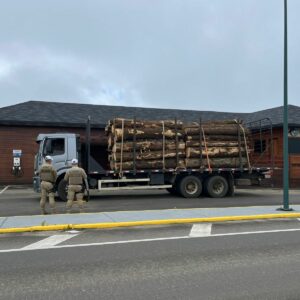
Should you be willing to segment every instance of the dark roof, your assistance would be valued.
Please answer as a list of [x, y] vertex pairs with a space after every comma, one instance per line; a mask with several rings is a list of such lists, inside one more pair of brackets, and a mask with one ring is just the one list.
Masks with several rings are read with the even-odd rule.
[[[236, 113], [226, 112], [204, 111], [167, 109], [147, 108], [118, 106], [98, 105], [70, 103], [35, 101], [29, 101], [14, 105], [0, 108], [0, 124], [5, 125], [39, 126], [84, 127], [88, 116], [91, 116], [91, 122], [93, 127], [104, 127], [108, 120], [116, 117], [123, 118], [132, 118], [135, 116], [139, 119], [172, 119], [176, 118], [185, 121], [198, 121], [201, 117], [202, 121], [209, 120], [242, 119], [245, 123], [265, 118], [270, 118], [275, 126], [280, 126], [283, 121], [283, 107], [278, 107], [252, 113]], [[300, 107], [289, 104], [289, 123], [293, 125], [300, 125]]]
[[132, 118], [136, 116], [137, 119], [159, 120], [160, 119], [172, 119], [176, 118], [185, 121], [198, 121], [200, 117], [205, 120], [243, 119], [248, 114], [238, 113], [213, 112], [185, 110], [147, 108], [99, 105], [68, 103], [35, 101], [26, 102], [2, 108], [0, 108], [0, 124], [7, 125], [19, 125], [50, 126], [60, 126], [64, 127], [68, 126], [81, 127], [85, 125], [88, 116], [91, 116], [91, 122], [94, 127], [102, 127], [106, 125], [108, 120], [115, 118]]

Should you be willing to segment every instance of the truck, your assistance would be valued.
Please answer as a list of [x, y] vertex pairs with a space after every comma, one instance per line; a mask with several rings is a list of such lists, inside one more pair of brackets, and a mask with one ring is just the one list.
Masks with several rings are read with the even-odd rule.
[[[88, 176], [88, 181], [89, 189], [100, 192], [109, 191], [136, 190], [145, 190], [166, 189], [169, 193], [187, 198], [196, 198], [202, 195], [208, 196], [214, 198], [220, 198], [234, 195], [234, 186], [245, 185], [259, 185], [262, 179], [271, 176], [272, 170], [272, 166], [257, 166], [251, 160], [251, 145], [248, 149], [246, 140], [245, 139], [246, 151], [243, 158], [241, 152], [243, 140], [243, 136], [240, 132], [236, 142], [239, 147], [239, 159], [246, 159], [247, 164], [240, 164], [239, 166], [219, 165], [216, 167], [210, 167], [205, 140], [205, 134], [201, 120], [193, 128], [199, 127], [199, 136], [200, 140], [199, 155], [199, 161], [205, 160], [208, 164], [201, 164], [201, 167], [176, 167], [150, 168], [139, 168], [136, 160], [137, 144], [136, 134], [137, 130], [135, 126], [136, 122], [136, 117], [131, 122], [134, 126], [134, 134], [131, 142], [133, 146], [133, 161], [131, 162], [132, 168], [123, 170], [111, 168], [108, 159], [107, 147], [101, 147], [91, 139], [91, 121], [88, 117], [85, 134], [81, 135], [76, 133], [41, 133], [37, 136], [38, 150], [35, 159], [33, 185], [36, 192], [40, 192], [40, 183], [39, 170], [43, 162], [45, 156], [49, 155], [53, 157], [53, 165], [57, 172], [58, 176], [55, 184], [58, 196], [64, 201], [66, 201], [67, 193], [67, 183], [63, 179], [66, 172], [71, 166], [71, 160], [76, 157], [80, 164], [85, 170]], [[176, 148], [176, 153], [175, 157], [178, 163], [178, 140], [177, 135], [174, 141]], [[163, 142], [166, 137], [162, 134]], [[165, 148], [162, 156], [166, 155]], [[123, 133], [124, 131], [124, 121], [123, 123]], [[176, 118], [174, 123], [177, 124]]]

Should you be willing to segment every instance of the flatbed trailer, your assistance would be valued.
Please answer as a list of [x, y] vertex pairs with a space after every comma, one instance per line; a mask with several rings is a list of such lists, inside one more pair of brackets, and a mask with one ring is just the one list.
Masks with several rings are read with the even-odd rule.
[[58, 175], [56, 184], [58, 196], [63, 200], [66, 200], [67, 188], [67, 184], [63, 179], [66, 172], [71, 166], [71, 160], [76, 157], [88, 175], [88, 179], [89, 189], [97, 190], [100, 194], [105, 191], [136, 190], [142, 190], [165, 189], [172, 194], [181, 196], [187, 198], [196, 198], [202, 195], [208, 196], [214, 198], [220, 198], [234, 195], [234, 186], [243, 185], [259, 185], [262, 179], [269, 177], [272, 172], [272, 167], [254, 167], [249, 163], [247, 168], [243, 167], [235, 168], [196, 168], [141, 169], [125, 170], [121, 172], [107, 169], [106, 165], [103, 166], [103, 158], [106, 155], [105, 148], [95, 154], [90, 136], [90, 119], [87, 123], [85, 141], [81, 143], [79, 134], [69, 133], [59, 133], [39, 134], [37, 138], [39, 145], [39, 150], [35, 158], [35, 174], [33, 179], [34, 189], [37, 193], [40, 189], [40, 180], [38, 171], [46, 155], [51, 155], [53, 158], [53, 165], [57, 171]]

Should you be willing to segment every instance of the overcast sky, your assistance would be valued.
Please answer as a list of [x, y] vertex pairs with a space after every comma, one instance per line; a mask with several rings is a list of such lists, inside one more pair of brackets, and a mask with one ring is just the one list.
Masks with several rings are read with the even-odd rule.
[[[30, 100], [35, 100], [133, 106], [243, 112], [250, 112], [282, 105], [283, 99], [283, 0], [86, 0], [82, 1], [70, 0], [0, 0], [0, 107]], [[300, 67], [300, 0], [288, 0], [289, 10], [289, 104], [300, 105], [300, 85], [298, 72]]]

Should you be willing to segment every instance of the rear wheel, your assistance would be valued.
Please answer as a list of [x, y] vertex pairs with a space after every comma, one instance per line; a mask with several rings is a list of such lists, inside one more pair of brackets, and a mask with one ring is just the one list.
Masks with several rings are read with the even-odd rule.
[[178, 190], [181, 196], [185, 197], [186, 198], [195, 198], [199, 197], [202, 191], [202, 185], [201, 181], [198, 177], [194, 176], [190, 175], [192, 176], [187, 176], [181, 179], [179, 183]]
[[206, 182], [206, 187], [205, 189], [208, 195], [213, 198], [221, 198], [226, 196], [228, 192], [228, 183], [226, 179], [222, 176], [211, 176]]
[[58, 195], [61, 200], [66, 202], [67, 200], [67, 181], [66, 181], [62, 179], [59, 183], [58, 186], [57, 191]]

